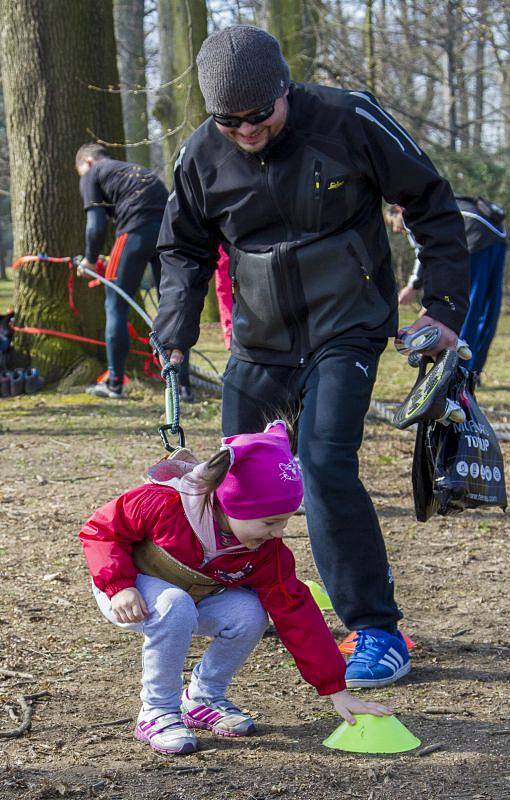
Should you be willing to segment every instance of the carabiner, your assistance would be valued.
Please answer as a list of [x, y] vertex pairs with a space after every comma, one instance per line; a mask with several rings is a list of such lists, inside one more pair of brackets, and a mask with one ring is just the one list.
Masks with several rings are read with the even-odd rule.
[[[185, 434], [180, 424], [175, 432], [175, 426], [171, 424], [166, 424], [159, 427], [158, 431], [162, 439], [165, 450], [171, 453], [180, 448], [185, 447]], [[168, 437], [168, 432], [178, 436], [179, 443], [177, 447], [173, 447], [170, 443]]]

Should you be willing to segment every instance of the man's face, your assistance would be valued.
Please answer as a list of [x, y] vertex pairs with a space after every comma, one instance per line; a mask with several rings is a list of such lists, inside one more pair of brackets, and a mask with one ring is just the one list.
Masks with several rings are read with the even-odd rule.
[[[257, 153], [263, 150], [268, 144], [273, 139], [280, 133], [285, 124], [288, 109], [287, 96], [288, 92], [275, 101], [273, 114], [263, 122], [253, 125], [244, 121], [239, 128], [230, 128], [223, 126], [217, 122], [215, 123], [219, 131], [244, 151], [250, 153]], [[229, 115], [241, 119], [254, 113], [257, 109], [251, 109], [241, 112], [236, 112]]]

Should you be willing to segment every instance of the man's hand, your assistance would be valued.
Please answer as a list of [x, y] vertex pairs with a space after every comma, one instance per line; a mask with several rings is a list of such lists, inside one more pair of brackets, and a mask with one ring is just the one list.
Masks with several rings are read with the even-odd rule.
[[120, 623], [134, 623], [143, 621], [148, 615], [148, 610], [144, 599], [140, 592], [134, 587], [121, 590], [111, 598], [111, 607], [117, 619]]
[[392, 205], [385, 208], [383, 212], [384, 221], [390, 226], [393, 232], [397, 234], [405, 234], [405, 231], [403, 217], [403, 207], [396, 205]]
[[406, 332], [417, 331], [426, 326], [431, 326], [438, 327], [441, 331], [441, 338], [436, 346], [428, 350], [422, 352], [420, 354], [434, 358], [444, 350], [457, 350], [458, 337], [455, 332], [442, 323], [425, 314], [420, 317], [408, 328]]
[[371, 714], [380, 717], [387, 715], [390, 716], [394, 713], [393, 709], [380, 703], [364, 701], [352, 695], [346, 690], [331, 695], [332, 702], [337, 712], [347, 721], [349, 725], [354, 725], [356, 721], [353, 714]]
[[[178, 349], [175, 349], [166, 354], [169, 354], [171, 364], [178, 366], [181, 364], [184, 358], [184, 355], [182, 351]], [[164, 359], [162, 355], [160, 355], [159, 358], [162, 369], [166, 365]]]
[[86, 274], [83, 270], [82, 267], [84, 267], [95, 271], [95, 263], [91, 263], [87, 258], [83, 258], [77, 268], [77, 275], [80, 277], [86, 276]]
[[399, 305], [411, 305], [417, 301], [418, 290], [415, 289], [409, 286], [406, 286], [400, 290], [398, 297], [398, 301]]

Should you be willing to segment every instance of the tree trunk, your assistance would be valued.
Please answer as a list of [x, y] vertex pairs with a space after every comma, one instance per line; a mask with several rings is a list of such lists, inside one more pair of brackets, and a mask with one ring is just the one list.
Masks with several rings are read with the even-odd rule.
[[195, 59], [203, 41], [207, 35], [207, 8], [204, 0], [158, 0], [160, 35], [160, 67], [162, 88], [153, 109], [153, 115], [161, 123], [165, 137], [163, 141], [163, 152], [165, 164], [165, 172], [168, 185], [172, 184], [173, 174], [173, 165], [182, 143], [206, 117], [205, 105], [199, 86]]
[[[44, 252], [50, 255], [71, 256], [82, 250], [85, 215], [81, 204], [74, 164], [76, 149], [95, 134], [106, 141], [123, 142], [120, 95], [90, 90], [89, 86], [118, 85], [111, 0], [74, 0], [70, 3], [53, 0], [0, 0], [2, 72], [10, 157], [14, 256]], [[56, 265], [31, 264], [19, 270], [17, 280], [15, 304], [17, 325], [48, 328], [103, 339], [102, 293], [97, 289], [88, 290], [84, 281], [76, 280], [75, 301], [79, 311], [77, 319], [70, 311], [67, 293], [68, 268]], [[30, 352], [32, 362], [49, 381], [56, 380], [85, 358], [85, 352], [79, 344], [52, 337], [27, 335], [17, 338], [16, 347]], [[92, 353], [103, 356], [102, 350], [93, 348]], [[120, 149], [115, 152], [122, 158], [124, 152]]]
[[148, 126], [146, 84], [146, 64], [144, 46], [144, 0], [114, 0], [114, 9], [115, 31], [117, 46], [117, 61], [120, 80], [124, 126], [126, 141], [140, 144], [126, 147], [127, 158], [150, 168], [150, 146], [148, 140]]
[[367, 0], [365, 11], [364, 36], [364, 48], [366, 68], [367, 79], [366, 83], [369, 90], [374, 94], [376, 93], [376, 67], [374, 41], [374, 19], [373, 0]]
[[11, 231], [10, 212], [10, 181], [8, 151], [5, 124], [5, 111], [4, 106], [3, 93], [0, 85], [0, 280], [6, 280], [6, 267], [7, 251], [10, 240]]
[[[183, 141], [207, 117], [204, 101], [199, 87], [197, 70], [195, 62], [196, 56], [207, 34], [207, 8], [205, 0], [159, 0], [160, 66], [162, 88], [152, 113], [161, 123], [164, 133], [168, 134], [175, 129], [175, 134], [166, 135], [163, 141], [163, 152], [167, 184], [171, 186], [173, 179], [173, 164]], [[202, 314], [201, 321], [214, 322], [219, 320], [218, 306], [213, 281], [211, 281]], [[164, 86], [173, 81], [170, 86]]]
[[3, 238], [3, 231], [0, 223], [0, 280], [6, 280], [7, 278], [6, 270], [5, 251], [4, 243]]
[[316, 56], [318, 15], [317, 6], [308, 0], [266, 0], [267, 29], [281, 42], [282, 50], [290, 68], [292, 79], [298, 82], [310, 81], [314, 75]]
[[459, 127], [458, 125], [460, 145], [462, 151], [467, 151], [470, 147], [469, 97], [464, 65], [464, 60], [461, 54], [457, 54], [457, 86], [459, 113]]
[[478, 16], [475, 64], [476, 75], [475, 76], [475, 100], [474, 113], [475, 119], [473, 131], [473, 147], [480, 150], [482, 142], [483, 120], [485, 93], [485, 61], [486, 27], [488, 23], [488, 4], [487, 0], [478, 0], [477, 6]]
[[446, 9], [446, 27], [447, 33], [445, 42], [444, 65], [444, 82], [443, 86], [444, 92], [445, 124], [449, 131], [449, 148], [454, 151], [457, 149], [457, 136], [458, 132], [457, 123], [457, 86], [456, 63], [456, 54], [455, 50], [456, 46], [456, 0], [447, 0]]

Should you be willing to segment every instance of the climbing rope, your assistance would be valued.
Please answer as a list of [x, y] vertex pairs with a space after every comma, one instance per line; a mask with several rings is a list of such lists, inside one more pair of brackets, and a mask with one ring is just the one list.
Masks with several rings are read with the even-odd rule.
[[173, 452], [176, 448], [171, 445], [168, 439], [168, 432], [178, 436], [179, 443], [179, 447], [185, 447], [185, 437], [184, 432], [180, 424], [180, 408], [178, 378], [178, 366], [172, 364], [166, 350], [161, 343], [156, 332], [152, 331], [150, 335], [150, 339], [153, 349], [158, 353], [164, 364], [161, 375], [166, 384], [165, 389], [165, 408], [166, 424], [159, 427], [158, 429], [165, 448], [169, 452]]

